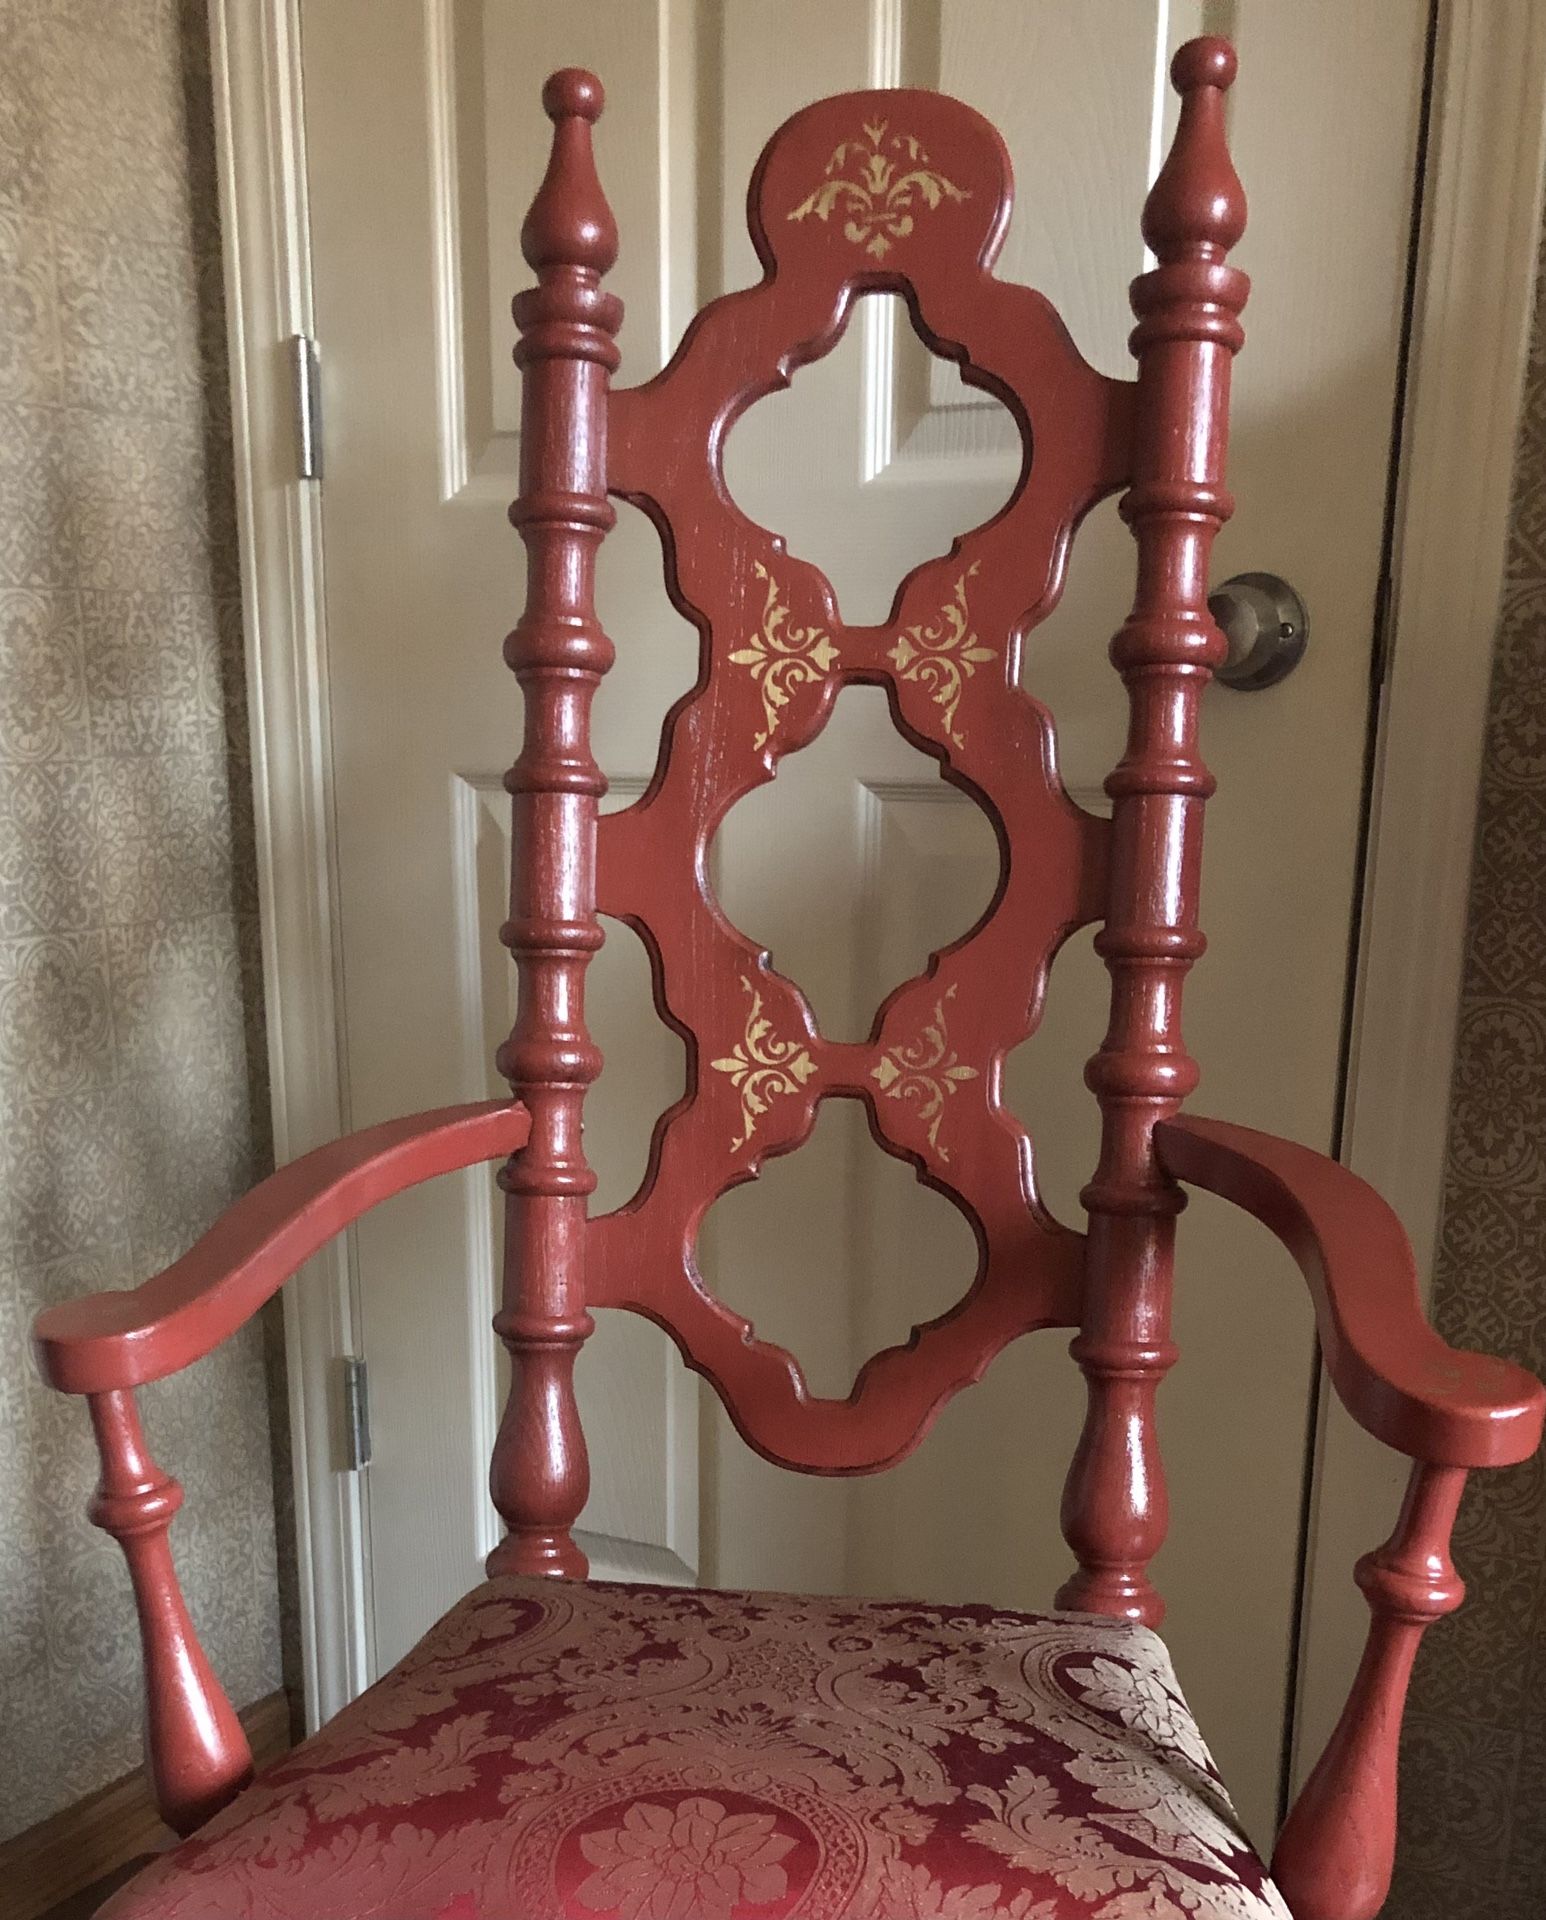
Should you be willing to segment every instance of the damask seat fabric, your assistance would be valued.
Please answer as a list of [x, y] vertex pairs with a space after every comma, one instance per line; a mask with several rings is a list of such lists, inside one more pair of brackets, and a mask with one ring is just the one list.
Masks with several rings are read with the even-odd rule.
[[982, 1608], [500, 1579], [475, 1590], [381, 1681], [108, 1904], [111, 1920], [678, 1920], [1269, 1920], [1287, 1920], [1287, 1911], [1241, 1832], [1159, 1638], [1145, 1630], [1084, 1615], [1027, 1615]]

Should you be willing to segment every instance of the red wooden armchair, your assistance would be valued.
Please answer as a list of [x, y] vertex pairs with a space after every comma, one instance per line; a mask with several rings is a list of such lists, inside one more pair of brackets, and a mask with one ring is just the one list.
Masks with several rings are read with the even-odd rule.
[[[506, 653], [525, 694], [525, 745], [509, 776], [517, 844], [507, 941], [521, 973], [519, 1017], [499, 1060], [514, 1099], [420, 1116], [355, 1135], [282, 1170], [231, 1211], [185, 1259], [143, 1286], [44, 1313], [35, 1340], [47, 1380], [88, 1398], [104, 1465], [90, 1516], [124, 1544], [144, 1630], [150, 1767], [167, 1820], [191, 1837], [116, 1898], [114, 1916], [518, 1917], [1019, 1916], [1369, 1920], [1391, 1872], [1398, 1723], [1417, 1639], [1462, 1599], [1447, 1543], [1467, 1469], [1520, 1461], [1538, 1445], [1546, 1395], [1516, 1367], [1447, 1348], [1423, 1321], [1410, 1253], [1391, 1211], [1352, 1174], [1315, 1152], [1180, 1111], [1197, 1075], [1181, 1041], [1181, 989], [1203, 943], [1195, 921], [1203, 805], [1213, 785], [1197, 749], [1199, 701], [1225, 647], [1205, 608], [1209, 545], [1231, 506], [1223, 487], [1228, 385], [1248, 283], [1225, 259], [1245, 220], [1222, 129], [1232, 50], [1203, 39], [1176, 57], [1181, 123], [1143, 219], [1158, 265], [1134, 283], [1136, 382], [1095, 374], [1040, 295], [991, 276], [1011, 197], [1005, 148], [975, 112], [930, 92], [842, 95], [799, 112], [768, 143], [751, 188], [751, 220], [765, 278], [700, 313], [669, 368], [639, 390], [609, 393], [621, 306], [602, 286], [617, 240], [590, 158], [600, 85], [575, 71], [548, 82], [553, 157], [522, 236], [538, 285], [515, 303], [526, 399], [517, 523], [530, 554], [528, 605]], [[180, 1490], [145, 1455], [132, 1390], [207, 1353], [350, 1219], [413, 1181], [495, 1157], [509, 1206], [504, 1303], [495, 1323], [514, 1366], [491, 1482], [508, 1530], [480, 1587], [379, 1684], [260, 1780], [188, 1622], [167, 1547]], [[1290, 1247], [1310, 1284], [1331, 1381], [1357, 1420], [1415, 1463], [1395, 1533], [1358, 1566], [1373, 1625], [1344, 1716], [1265, 1868], [1246, 1845], [1154, 1631], [1162, 1606], [1146, 1572], [1167, 1527], [1154, 1398], [1170, 1364], [1171, 1239], [1187, 1181], [1250, 1211]], [[631, 1308], [663, 1325], [760, 1454], [806, 1473], [869, 1473], [909, 1453], [942, 1404], [1023, 1332], [1069, 1326], [1089, 1411], [1062, 1503], [1075, 1568], [1050, 1614], [590, 1584], [572, 1534], [588, 1485], [571, 1373], [597, 1307]], [[863, 1044], [825, 1040], [802, 997], [721, 915], [703, 881], [705, 846], [728, 807], [819, 731], [843, 683], [884, 685], [897, 726], [995, 817], [1004, 877], [981, 924], [888, 998]], [[727, 424], [835, 339], [857, 294], [900, 292], [928, 343], [1010, 407], [1034, 451], [1006, 509], [907, 578], [883, 626], [845, 627], [824, 578], [735, 511], [718, 472]], [[706, 1292], [692, 1264], [696, 1227], [713, 1198], [807, 1136], [823, 1097], [862, 1099], [877, 1141], [955, 1199], [976, 1225], [980, 1271], [959, 1305], [865, 1367], [847, 1400], [812, 1399], [794, 1362]], [[1132, 708], [1109, 821], [1078, 810], [1053, 772], [1049, 716], [1017, 686], [1020, 641], [1056, 599], [1074, 525], [1118, 487], [1138, 546], [1134, 609], [1111, 647]], [[637, 805], [600, 819], [587, 710], [614, 653], [593, 612], [593, 562], [613, 519], [609, 492], [643, 505], [661, 531], [671, 596], [703, 634], [700, 681], [666, 719], [658, 774]], [[630, 922], [651, 947], [659, 1010], [690, 1042], [689, 1092], [660, 1122], [642, 1191], [616, 1214], [590, 1219], [580, 1112], [601, 1066], [582, 1009], [600, 911]], [[1093, 920], [1111, 980], [1111, 1024], [1087, 1071], [1105, 1121], [1084, 1236], [1055, 1224], [1029, 1186], [1027, 1141], [997, 1097], [1002, 1057], [1034, 1027], [1049, 961], [1069, 931]], [[938, 613], [964, 589], [975, 653]]]

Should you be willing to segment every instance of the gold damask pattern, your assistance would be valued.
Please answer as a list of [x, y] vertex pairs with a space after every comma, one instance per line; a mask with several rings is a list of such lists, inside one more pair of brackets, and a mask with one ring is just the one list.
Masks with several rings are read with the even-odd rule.
[[[265, 1107], [239, 599], [205, 9], [168, 0], [7, 0], [0, 56], [0, 1090], [0, 1838], [26, 1828], [141, 1763], [140, 1653], [118, 1550], [83, 1517], [97, 1464], [83, 1405], [43, 1388], [28, 1359], [27, 1327], [38, 1308], [95, 1289], [133, 1284], [181, 1252], [263, 1168]], [[214, 1665], [240, 1705], [279, 1684], [274, 1518], [261, 1329], [254, 1327], [185, 1374], [141, 1394], [152, 1447], [188, 1490], [172, 1539], [184, 1582]]]
[[754, 563], [754, 573], [767, 587], [761, 622], [743, 646], [728, 656], [731, 664], [745, 667], [761, 689], [765, 725], [753, 738], [753, 750], [760, 750], [772, 736], [793, 689], [825, 679], [838, 659], [838, 650], [827, 633], [819, 627], [793, 625], [775, 579], [761, 563]]
[[714, 1071], [727, 1075], [740, 1094], [741, 1131], [731, 1140], [730, 1151], [738, 1151], [753, 1135], [771, 1100], [798, 1091], [814, 1073], [816, 1066], [800, 1039], [783, 1039], [774, 1033], [772, 1021], [763, 1012], [763, 996], [748, 977], [742, 977], [742, 986], [751, 998], [743, 1036], [727, 1056], [711, 1061]]
[[[1546, 256], [1544, 251], [1515, 467], [1512, 521], [1483, 756], [1433, 1315], [1447, 1341], [1510, 1355], [1546, 1373]], [[1473, 1476], [1455, 1533], [1454, 1552], [1470, 1592], [1456, 1618], [1424, 1637], [1403, 1741], [1400, 1846], [1387, 1920], [1537, 1920], [1546, 1907], [1546, 1464], [1539, 1458], [1518, 1468]]]
[[812, 216], [826, 224], [835, 213], [843, 217], [844, 236], [874, 259], [884, 259], [895, 243], [913, 232], [918, 212], [932, 210], [947, 200], [959, 203], [971, 196], [934, 167], [919, 141], [909, 133], [891, 134], [888, 121], [863, 124], [862, 138], [841, 142], [828, 158], [822, 183], [786, 216], [795, 223]]
[[885, 1097], [916, 1105], [918, 1120], [927, 1123], [927, 1139], [943, 1163], [949, 1163], [949, 1151], [939, 1143], [939, 1130], [947, 1102], [963, 1083], [978, 1078], [977, 1068], [962, 1063], [950, 1044], [946, 1007], [955, 998], [956, 988], [952, 985], [936, 1003], [932, 1020], [925, 1023], [915, 1040], [888, 1048], [871, 1074]]
[[389, 1675], [180, 1848], [109, 1903], [100, 1920], [343, 1920], [376, 1920], [1288, 1920], [1285, 1908], [1244, 1838], [1157, 1636], [1124, 1622], [883, 1601], [817, 1599], [503, 1578], [471, 1594]]
[[919, 683], [931, 689], [934, 704], [941, 710], [943, 730], [956, 747], [965, 747], [965, 736], [956, 728], [956, 718], [966, 681], [975, 675], [977, 666], [997, 658], [996, 650], [983, 646], [971, 629], [967, 598], [967, 582], [979, 571], [976, 562], [959, 577], [949, 601], [932, 620], [907, 627], [888, 654], [902, 681]]

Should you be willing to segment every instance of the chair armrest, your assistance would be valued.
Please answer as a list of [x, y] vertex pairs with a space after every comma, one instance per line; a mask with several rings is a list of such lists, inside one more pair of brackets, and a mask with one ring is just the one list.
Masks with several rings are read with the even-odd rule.
[[251, 1754], [244, 1732], [202, 1649], [190, 1619], [171, 1556], [167, 1531], [184, 1498], [181, 1486], [159, 1468], [146, 1447], [132, 1388], [192, 1364], [249, 1319], [325, 1242], [378, 1202], [420, 1181], [517, 1151], [528, 1139], [531, 1118], [524, 1106], [501, 1100], [440, 1109], [359, 1131], [292, 1161], [231, 1206], [187, 1255], [136, 1289], [101, 1293], [45, 1310], [34, 1323], [33, 1342], [43, 1379], [60, 1390], [85, 1395], [101, 1458], [100, 1482], [87, 1510], [92, 1521], [117, 1538], [127, 1561], [139, 1619], [144, 1660], [146, 1761], [159, 1811], [176, 1832], [190, 1833], [233, 1797], [252, 1776]]
[[1325, 1363], [1341, 1400], [1362, 1427], [1415, 1461], [1397, 1526], [1385, 1544], [1359, 1561], [1355, 1573], [1371, 1611], [1368, 1640], [1342, 1716], [1278, 1836], [1271, 1873], [1296, 1920], [1375, 1920], [1389, 1892], [1395, 1851], [1398, 1748], [1407, 1688], [1419, 1641], [1427, 1627], [1461, 1605], [1465, 1591], [1450, 1558], [1450, 1538], [1468, 1468], [1514, 1464], [1532, 1455], [1541, 1438], [1546, 1391], [1532, 1375], [1506, 1362], [1448, 1347], [1423, 1315], [1411, 1247], [1393, 1211], [1365, 1182], [1323, 1154], [1243, 1127], [1183, 1115], [1155, 1127], [1156, 1152], [1165, 1172], [1227, 1198], [1260, 1219], [1294, 1255], [1311, 1288]]
[[1154, 1139], [1161, 1164], [1173, 1177], [1228, 1198], [1262, 1222], [1294, 1256], [1310, 1286], [1326, 1368], [1340, 1399], [1361, 1426], [1405, 1456], [1431, 1464], [1472, 1468], [1513, 1464], [1530, 1457], [1540, 1442], [1546, 1410], [1546, 1390], [1533, 1375], [1505, 1360], [1448, 1347], [1424, 1317], [1411, 1247], [1394, 1211], [1366, 1182], [1322, 1153], [1244, 1127], [1184, 1115], [1157, 1125]]
[[44, 1381], [63, 1392], [86, 1394], [133, 1387], [178, 1371], [206, 1354], [245, 1322], [327, 1241], [380, 1201], [437, 1175], [504, 1156], [523, 1146], [531, 1129], [527, 1109], [508, 1100], [442, 1108], [384, 1123], [332, 1141], [281, 1168], [231, 1206], [185, 1256], [136, 1288], [98, 1293], [47, 1309], [33, 1322], [33, 1347]]

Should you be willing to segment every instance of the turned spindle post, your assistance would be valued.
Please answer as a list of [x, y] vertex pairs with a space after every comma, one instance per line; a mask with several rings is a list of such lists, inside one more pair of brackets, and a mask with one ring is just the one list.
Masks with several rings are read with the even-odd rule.
[[1417, 1649], [1427, 1627], [1460, 1607], [1466, 1592], [1450, 1558], [1450, 1539], [1466, 1477], [1464, 1467], [1415, 1465], [1399, 1520], [1389, 1542], [1357, 1563], [1356, 1577], [1372, 1611], [1364, 1653], [1346, 1705], [1326, 1749], [1301, 1792], [1278, 1839], [1271, 1872], [1296, 1920], [1374, 1920], [1386, 1899], [1393, 1870], [1396, 1835], [1398, 1750], [1405, 1700]]
[[148, 1453], [132, 1393], [115, 1391], [87, 1396], [101, 1460], [100, 1481], [87, 1509], [91, 1521], [118, 1540], [127, 1562], [140, 1624], [144, 1665], [146, 1762], [157, 1807], [166, 1823], [181, 1835], [191, 1833], [232, 1798], [252, 1777], [252, 1755], [239, 1719], [213, 1673], [189, 1617], [171, 1555], [168, 1531], [184, 1497], [180, 1484], [162, 1472]]
[[1125, 754], [1105, 784], [1114, 804], [1108, 912], [1095, 944], [1111, 976], [1110, 1026], [1085, 1075], [1104, 1117], [1099, 1164], [1082, 1197], [1089, 1214], [1085, 1313], [1071, 1349], [1087, 1378], [1088, 1410], [1062, 1503], [1063, 1531], [1080, 1564], [1058, 1594], [1058, 1605], [1157, 1624], [1164, 1608], [1146, 1572], [1166, 1533], [1168, 1506], [1155, 1426], [1156, 1389], [1176, 1356], [1169, 1333], [1174, 1221], [1182, 1196], [1157, 1163], [1151, 1132], [1196, 1086], [1197, 1068], [1183, 1047], [1180, 1016], [1184, 976], [1205, 945], [1197, 923], [1202, 808], [1214, 784], [1197, 750], [1199, 700], [1226, 647], [1205, 605], [1212, 538], [1232, 508], [1223, 486], [1231, 359], [1243, 340], [1239, 319], [1249, 282], [1224, 259], [1243, 231], [1246, 206], [1224, 135], [1224, 93], [1235, 75], [1235, 54], [1225, 41], [1204, 38], [1181, 48], [1171, 70], [1183, 104], [1174, 144], [1146, 202], [1142, 231], [1159, 264], [1132, 285], [1138, 388], [1132, 484], [1121, 505], [1138, 545], [1134, 608], [1110, 647], [1129, 694], [1130, 724]]
[[550, 77], [542, 99], [555, 128], [549, 167], [522, 230], [522, 250], [539, 283], [514, 301], [523, 384], [520, 493], [510, 512], [528, 551], [526, 607], [504, 650], [526, 700], [523, 746], [504, 782], [513, 799], [511, 917], [500, 932], [519, 969], [518, 1013], [498, 1066], [532, 1116], [529, 1142], [499, 1173], [507, 1198], [502, 1304], [493, 1324], [512, 1358], [512, 1385], [491, 1462], [491, 1497], [510, 1530], [489, 1556], [488, 1571], [583, 1577], [587, 1561], [570, 1534], [588, 1491], [588, 1464], [572, 1380], [577, 1352], [594, 1325], [586, 1310], [584, 1255], [588, 1197], [596, 1185], [582, 1142], [582, 1102], [602, 1063], [584, 1022], [584, 972], [603, 938], [595, 908], [595, 826], [605, 783], [589, 743], [591, 699], [615, 656], [594, 609], [595, 554], [615, 518], [606, 493], [606, 408], [622, 306], [600, 283], [617, 256], [617, 231], [595, 172], [590, 131], [604, 104], [600, 81], [576, 69]]

